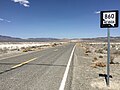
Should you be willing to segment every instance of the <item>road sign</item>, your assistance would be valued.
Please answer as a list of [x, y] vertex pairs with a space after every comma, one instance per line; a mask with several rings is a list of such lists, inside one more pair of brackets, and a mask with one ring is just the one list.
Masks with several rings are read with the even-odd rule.
[[103, 28], [113, 28], [118, 27], [118, 18], [119, 14], [118, 16], [118, 10], [113, 10], [111, 11], [101, 11], [100, 16], [100, 21], [101, 19], [100, 23], [101, 21], [100, 27]]
[[109, 85], [110, 71], [110, 29], [109, 28], [113, 28], [118, 27], [118, 14], [119, 14], [118, 10], [113, 10], [111, 11], [101, 11], [100, 14], [101, 21], [99, 22], [101, 22], [100, 27], [103, 28], [108, 28], [107, 32], [108, 46], [108, 47], [107, 51], [108, 49], [107, 54], [107, 79], [106, 77], [107, 81], [106, 79], [107, 82], [106, 83], [108, 87]]

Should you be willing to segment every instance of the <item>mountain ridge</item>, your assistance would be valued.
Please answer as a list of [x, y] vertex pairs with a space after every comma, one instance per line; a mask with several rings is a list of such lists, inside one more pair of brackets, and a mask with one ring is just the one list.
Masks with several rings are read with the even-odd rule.
[[[100, 41], [107, 42], [107, 37], [103, 37], [89, 38], [79, 38], [69, 39], [65, 38], [61, 39], [55, 38], [29, 38], [25, 39], [14, 37], [8, 36], [0, 35], [0, 42], [49, 42], [60, 41], [64, 41], [77, 40], [90, 41], [95, 41], [93, 42]], [[116, 42], [120, 41], [120, 36], [115, 37], [111, 36], [110, 40], [114, 42]]]
[[55, 41], [59, 41], [61, 39], [53, 38], [31, 38], [25, 39], [19, 38], [8, 36], [6, 36], [0, 35], [0, 42], [44, 42]]

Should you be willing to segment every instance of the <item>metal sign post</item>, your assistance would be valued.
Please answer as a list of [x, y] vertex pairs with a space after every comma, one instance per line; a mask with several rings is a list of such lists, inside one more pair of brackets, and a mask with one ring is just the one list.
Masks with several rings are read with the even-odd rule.
[[119, 15], [117, 14], [119, 14], [118, 10], [113, 10], [109, 11], [101, 11], [100, 14], [101, 15], [100, 20], [101, 20], [100, 23], [100, 27], [103, 28], [107, 28], [108, 29], [107, 32], [108, 45], [107, 56], [107, 75], [105, 75], [106, 79], [106, 83], [108, 87], [110, 85], [110, 84], [109, 80], [110, 82], [109, 78], [111, 77], [110, 74], [110, 29], [108, 28], [114, 28], [118, 27], [118, 19], [119, 21], [118, 17]]
[[108, 45], [107, 58], [107, 83], [106, 81], [107, 85], [108, 87], [109, 85], [109, 80], [110, 76], [109, 78], [110, 74], [110, 29], [108, 27], [107, 33]]

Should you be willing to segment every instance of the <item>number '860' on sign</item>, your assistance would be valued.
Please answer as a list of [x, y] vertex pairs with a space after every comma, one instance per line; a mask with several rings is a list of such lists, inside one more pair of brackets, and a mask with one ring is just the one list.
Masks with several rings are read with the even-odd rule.
[[101, 25], [100, 23], [101, 28], [111, 28], [118, 27], [118, 10], [113, 10], [115, 11], [101, 11], [100, 15], [101, 13], [100, 21], [101, 19]]

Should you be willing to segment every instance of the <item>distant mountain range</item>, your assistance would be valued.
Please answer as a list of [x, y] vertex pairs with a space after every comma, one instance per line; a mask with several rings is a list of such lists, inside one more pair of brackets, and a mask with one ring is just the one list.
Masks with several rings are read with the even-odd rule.
[[19, 41], [23, 41], [23, 39], [19, 38], [18, 38], [7, 36], [0, 35], [0, 42], [7, 42], [11, 41], [9, 42]]
[[[96, 38], [82, 38], [81, 40], [85, 41], [98, 42], [102, 41], [103, 42], [107, 42], [107, 37], [98, 37]], [[110, 40], [112, 42], [120, 42], [120, 37], [112, 37], [111, 35]]]
[[[64, 39], [50, 38], [31, 38], [25, 39], [13, 37], [0, 35], [0, 42], [53, 42], [66, 41], [71, 41], [76, 40], [80, 41], [78, 40], [82, 41], [80, 40], [85, 41], [98, 42], [100, 41], [107, 42], [107, 37], [103, 37], [91, 38], [82, 38], [70, 39], [64, 38]], [[120, 37], [112, 37], [111, 36], [110, 41], [115, 42], [120, 42]]]
[[55, 41], [59, 41], [61, 39], [53, 38], [31, 38], [25, 39], [13, 37], [0, 35], [0, 42], [47, 42], [51, 41], [49, 42]]

